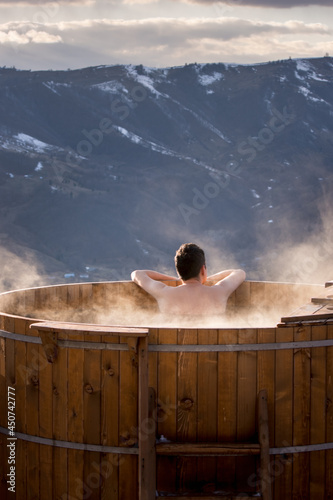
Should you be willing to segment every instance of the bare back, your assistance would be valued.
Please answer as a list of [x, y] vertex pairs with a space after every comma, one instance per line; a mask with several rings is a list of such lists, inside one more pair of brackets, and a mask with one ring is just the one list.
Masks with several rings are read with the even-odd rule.
[[157, 300], [160, 312], [166, 315], [185, 315], [189, 316], [218, 315], [225, 313], [228, 298], [233, 291], [245, 280], [245, 272], [239, 269], [223, 271], [209, 277], [213, 282], [217, 281], [214, 285], [208, 286], [207, 276], [204, 265], [202, 269], [202, 274], [195, 278], [192, 278], [175, 287], [167, 285], [160, 280], [171, 278], [154, 271], [134, 271], [131, 278], [141, 287], [149, 293]]
[[207, 286], [197, 283], [199, 284], [185, 284], [175, 287], [170, 287], [166, 286], [160, 294], [156, 297], [160, 311], [165, 314], [176, 314], [195, 315], [193, 316], [208, 314], [223, 314], [225, 311], [228, 297], [219, 286]]

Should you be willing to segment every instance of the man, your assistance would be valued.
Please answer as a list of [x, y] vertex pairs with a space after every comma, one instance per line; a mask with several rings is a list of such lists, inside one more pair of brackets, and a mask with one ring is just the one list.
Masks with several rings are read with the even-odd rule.
[[[233, 291], [243, 282], [246, 276], [245, 272], [240, 269], [225, 270], [207, 277], [206, 265], [204, 251], [194, 243], [182, 244], [175, 254], [175, 264], [180, 280], [175, 278], [155, 271], [145, 270], [137, 270], [132, 272], [131, 279], [156, 299], [161, 313], [181, 315], [217, 315], [225, 312], [228, 298]], [[168, 286], [160, 281], [173, 280], [179, 281], [183, 284], [176, 287]], [[216, 282], [213, 286], [204, 286], [209, 280]]]

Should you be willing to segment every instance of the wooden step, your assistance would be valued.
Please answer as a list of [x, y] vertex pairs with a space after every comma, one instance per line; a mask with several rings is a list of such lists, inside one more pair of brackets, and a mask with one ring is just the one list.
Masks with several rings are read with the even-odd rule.
[[[190, 500], [217, 500], [220, 498], [224, 500], [244, 500], [244, 498], [248, 498], [249, 499], [251, 498], [259, 500], [262, 499], [262, 495], [254, 494], [251, 497], [251, 494], [247, 495], [248, 494], [243, 494], [238, 495], [216, 495], [206, 496], [208, 495], [203, 496], [199, 495], [195, 496], [187, 496], [189, 495], [183, 496], [175, 496], [169, 497], [173, 500], [185, 500], [183, 499]], [[156, 496], [157, 500], [158, 499], [163, 497]]]
[[257, 443], [186, 443], [181, 443], [160, 443], [156, 444], [156, 452], [158, 455], [181, 456], [221, 456], [219, 455], [228, 456], [260, 455], [260, 445]]

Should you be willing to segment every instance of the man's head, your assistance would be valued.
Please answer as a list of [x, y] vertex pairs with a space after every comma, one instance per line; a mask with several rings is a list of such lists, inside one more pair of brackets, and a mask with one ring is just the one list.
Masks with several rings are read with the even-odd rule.
[[177, 251], [174, 259], [177, 272], [180, 277], [183, 281], [198, 277], [201, 271], [202, 267], [206, 265], [205, 262], [205, 255], [203, 250], [194, 243], [188, 243], [180, 246], [180, 247]]

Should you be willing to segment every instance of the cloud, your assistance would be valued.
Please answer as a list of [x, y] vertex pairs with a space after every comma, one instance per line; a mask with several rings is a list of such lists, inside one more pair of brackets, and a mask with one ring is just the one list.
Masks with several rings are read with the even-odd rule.
[[[186, 3], [198, 4], [205, 5], [211, 5], [218, 4], [232, 6], [230, 7], [243, 6], [261, 7], [268, 8], [288, 8], [297, 7], [318, 6], [333, 7], [332, 0], [227, 0], [223, 1], [219, 0], [180, 0]], [[174, 0], [175, 1], [179, 2], [179, 0]]]
[[31, 43], [40, 44], [49, 44], [58, 43], [62, 41], [61, 37], [58, 35], [54, 35], [43, 30], [30, 29], [24, 32], [14, 29], [9, 29], [5, 30], [1, 29], [0, 32], [0, 44], [27, 44]]
[[126, 5], [144, 4], [156, 3], [159, 3], [160, 0], [123, 0], [123, 2], [122, 3]]
[[[296, 20], [284, 22], [266, 22], [227, 17], [218, 18], [154, 18], [135, 20], [118, 20], [100, 19], [53, 23], [13, 22], [0, 25], [0, 42], [3, 64], [12, 64], [6, 61], [6, 46], [8, 58], [12, 57], [10, 50], [16, 50], [15, 64], [19, 68], [20, 53], [25, 65], [23, 69], [63, 69], [115, 63], [140, 63], [150, 66], [169, 66], [193, 62], [239, 62], [241, 57], [247, 62], [255, 62], [275, 58], [321, 56], [332, 51], [332, 43], [330, 37], [330, 30], [324, 23], [306, 23]], [[25, 67], [31, 60], [35, 66], [38, 60], [43, 61], [45, 66]]]
[[[236, 6], [251, 7], [274, 8], [285, 9], [295, 7], [320, 6], [327, 7], [333, 7], [332, 0], [172, 0], [176, 3], [198, 4], [204, 6], [221, 5], [226, 5], [230, 7], [238, 7]], [[160, 0], [121, 0], [125, 4], [145, 4], [158, 2]]]
[[223, 42], [211, 40], [203, 40], [200, 46], [197, 50], [197, 55], [196, 60], [201, 61], [205, 54], [210, 54], [210, 62], [218, 61], [231, 62], [237, 56], [243, 63], [250, 62], [259, 62], [271, 60], [285, 59], [289, 57], [299, 57], [303, 58], [312, 57], [322, 57], [325, 53], [329, 53], [332, 48], [332, 44], [328, 42], [318, 42], [314, 44], [309, 41], [301, 40], [284, 40], [274, 37], [268, 38], [263, 41], [263, 38], [259, 36], [254, 36], [248, 41], [245, 39], [241, 38]]
[[40, 43], [44, 43], [43, 39], [48, 33], [52, 41], [55, 36], [59, 42], [62, 36], [71, 38], [74, 30], [79, 38], [84, 34], [88, 41], [100, 32], [101, 40], [105, 37], [118, 40], [118, 45], [129, 46], [133, 44], [138, 45], [146, 45], [148, 41], [161, 42], [173, 45], [193, 39], [204, 39], [227, 40], [242, 37], [248, 37], [262, 33], [267, 33], [279, 35], [292, 34], [314, 34], [327, 35], [331, 33], [327, 25], [320, 23], [305, 23], [301, 21], [293, 20], [285, 22], [266, 22], [240, 19], [228, 17], [229, 18], [194, 18], [190, 19], [184, 18], [154, 18], [138, 20], [89, 20], [39, 24], [28, 22], [13, 22], [0, 25], [0, 32], [4, 34], [15, 33], [19, 37], [29, 36], [32, 42], [40, 37]]
[[[327, 7], [332, 7], [333, 5], [331, 0], [172, 0], [176, 3], [180, 3], [197, 4], [205, 6], [218, 5], [227, 5], [231, 7], [243, 6], [285, 9], [295, 7], [320, 6]], [[36, 7], [37, 6], [44, 10], [48, 8], [54, 8], [60, 5], [93, 5], [97, 4], [99, 0], [43, 0], [43, 2], [40, 0], [0, 0], [0, 6], [15, 6], [19, 5]], [[162, 0], [109, 0], [110, 4], [139, 5], [157, 3], [162, 3]]]
[[11, 7], [20, 5], [28, 7], [30, 6], [34, 7], [39, 6], [43, 11], [50, 8], [57, 9], [59, 5], [94, 5], [96, 2], [96, 0], [43, 0], [41, 3], [41, 0], [0, 0], [0, 6], [9, 6]]

